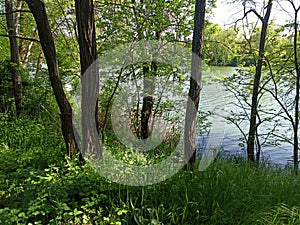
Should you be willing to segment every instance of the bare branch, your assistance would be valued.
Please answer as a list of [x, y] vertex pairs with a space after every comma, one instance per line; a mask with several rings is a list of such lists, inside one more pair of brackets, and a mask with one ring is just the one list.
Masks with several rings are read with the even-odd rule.
[[0, 37], [12, 37], [25, 40], [37, 42], [41, 42], [39, 40], [32, 38], [23, 37], [15, 35], [11, 36], [13, 35], [1, 34], [0, 33]]
[[264, 23], [264, 19], [255, 9], [251, 9], [249, 10], [246, 12], [245, 12], [243, 17], [239, 19], [238, 19], [233, 23], [236, 24], [240, 21], [245, 20], [243, 19], [247, 18], [247, 15], [252, 12], [259, 18], [259, 21], [260, 19], [262, 23]]
[[0, 15], [4, 15], [16, 13], [30, 13], [30, 10], [13, 10], [15, 11], [7, 12], [1, 12]]

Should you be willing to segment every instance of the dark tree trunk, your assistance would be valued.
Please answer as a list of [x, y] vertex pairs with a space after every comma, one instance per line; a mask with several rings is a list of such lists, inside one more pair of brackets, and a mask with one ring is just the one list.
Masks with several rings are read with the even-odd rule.
[[202, 60], [202, 56], [204, 41], [204, 28], [206, 0], [196, 0], [195, 8], [194, 25], [193, 38], [192, 49], [193, 55], [192, 53], [191, 73], [188, 103], [186, 112], [185, 123], [184, 139], [185, 143], [185, 155], [190, 164], [194, 164], [196, 159], [196, 133], [197, 113], [199, 106], [200, 94], [201, 88], [202, 70], [201, 66]]
[[76, 18], [78, 29], [78, 40], [80, 52], [81, 73], [82, 77], [81, 79], [82, 95], [82, 150], [85, 154], [87, 150], [89, 155], [93, 155], [93, 157], [100, 158], [102, 157], [102, 151], [99, 138], [98, 111], [99, 78], [97, 57], [96, 40], [94, 17], [94, 11], [93, 0], [75, 0]]
[[294, 61], [296, 73], [296, 82], [295, 109], [295, 122], [293, 127], [294, 135], [293, 155], [294, 167], [295, 174], [297, 174], [298, 176], [299, 170], [299, 159], [298, 154], [299, 142], [298, 138], [299, 120], [299, 105], [300, 85], [300, 70], [298, 60], [298, 13], [300, 9], [300, 7], [296, 8], [294, 3], [291, 0], [291, 3], [293, 7], [295, 12], [294, 19], [294, 47], [293, 45], [294, 51]]
[[77, 147], [76, 142], [73, 131], [72, 120], [72, 109], [70, 104], [65, 95], [60, 77], [56, 55], [56, 51], [55, 46], [50, 27], [45, 8], [43, 1], [39, 0], [26, 0], [31, 12], [35, 19], [43, 52], [47, 63], [51, 84], [56, 100], [60, 110], [60, 114], [62, 126], [62, 131], [66, 146], [68, 152], [71, 157], [75, 156]]
[[22, 81], [19, 69], [19, 54], [18, 43], [16, 37], [16, 29], [17, 25], [12, 12], [13, 10], [13, 1], [11, 0], [7, 0], [5, 1], [6, 13], [6, 19], [9, 37], [10, 45], [11, 62], [10, 67], [12, 77], [13, 87], [14, 98], [15, 102], [16, 111], [17, 117], [20, 113], [23, 105], [22, 82]]
[[[143, 76], [144, 74], [143, 83], [144, 93], [142, 109], [141, 110], [141, 130], [140, 137], [143, 139], [147, 139], [151, 134], [153, 129], [154, 111], [153, 113], [154, 102], [155, 82], [157, 74], [157, 63], [154, 59], [149, 66], [146, 64], [143, 68]], [[155, 36], [156, 40], [159, 41], [161, 35], [161, 31], [156, 31]], [[151, 69], [151, 73], [149, 73], [149, 69]]]
[[267, 7], [267, 10], [265, 15], [262, 19], [262, 27], [260, 36], [259, 49], [259, 55], [256, 66], [256, 70], [254, 80], [252, 96], [251, 112], [250, 117], [250, 122], [248, 138], [247, 142], [247, 155], [248, 159], [251, 163], [255, 161], [255, 155], [254, 151], [255, 147], [255, 138], [257, 131], [257, 115], [258, 111], [257, 110], [258, 102], [259, 86], [261, 78], [262, 68], [264, 58], [265, 46], [267, 31], [268, 23], [271, 12], [273, 0], [269, 0]]
[[154, 79], [155, 81], [155, 76], [152, 75], [154, 71], [154, 74], [157, 70], [157, 67], [156, 62], [152, 62], [151, 64], [151, 76], [149, 73], [150, 69], [149, 67], [150, 65], [144, 65], [143, 68], [143, 74], [144, 76], [143, 81], [143, 85], [144, 91], [143, 89], [144, 94], [141, 112], [141, 131], [140, 136], [143, 140], [147, 138], [151, 135], [152, 127], [151, 123], [153, 122], [153, 112], [154, 98], [153, 96], [155, 88]]

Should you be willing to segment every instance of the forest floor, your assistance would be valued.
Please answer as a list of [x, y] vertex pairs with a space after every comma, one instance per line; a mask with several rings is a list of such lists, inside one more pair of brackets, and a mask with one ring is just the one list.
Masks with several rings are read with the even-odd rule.
[[[0, 134], [0, 224], [6, 225], [17, 224], [181, 224], [300, 224], [300, 179], [287, 170], [276, 168], [272, 168], [266, 164], [250, 165], [242, 159], [233, 157], [226, 160], [219, 158], [204, 171], [181, 171], [167, 180], [157, 184], [140, 187], [127, 186], [111, 182], [103, 178], [87, 164], [81, 167], [77, 160], [70, 160], [65, 154], [63, 141], [60, 134], [59, 126], [54, 126], [53, 121], [35, 120], [23, 118], [13, 122], [3, 118], [0, 122], [1, 129]], [[118, 151], [123, 150], [117, 146]]]

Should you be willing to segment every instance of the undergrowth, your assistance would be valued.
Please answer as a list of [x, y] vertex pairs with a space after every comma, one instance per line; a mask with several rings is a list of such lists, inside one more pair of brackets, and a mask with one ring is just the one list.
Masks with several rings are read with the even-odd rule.
[[[13, 122], [8, 120], [2, 115], [0, 121], [1, 125], [0, 140], [0, 224], [128, 224], [254, 224], [300, 224], [300, 179], [286, 171], [278, 169], [272, 169], [263, 164], [253, 166], [241, 159], [230, 158], [226, 160], [219, 158], [203, 172], [197, 170], [189, 171], [180, 171], [168, 180], [155, 185], [140, 187], [133, 187], [117, 184], [103, 178], [87, 164], [81, 167], [76, 159], [70, 160], [66, 155], [59, 127], [51, 125], [50, 120], [40, 119], [32, 120], [24, 116]], [[116, 156], [124, 157], [122, 146], [112, 141], [109, 144]], [[138, 156], [136, 152], [131, 152], [125, 160], [142, 158], [143, 162], [148, 162], [150, 156]], [[169, 145], [164, 145], [166, 152], [170, 152]]]

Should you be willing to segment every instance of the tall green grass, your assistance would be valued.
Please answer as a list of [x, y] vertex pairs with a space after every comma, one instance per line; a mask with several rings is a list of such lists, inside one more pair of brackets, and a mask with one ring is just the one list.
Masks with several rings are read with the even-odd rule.
[[[5, 119], [0, 120], [1, 125], [0, 140], [0, 224], [130, 224], [265, 224], [300, 224], [300, 179], [287, 171], [276, 168], [270, 168], [267, 164], [250, 165], [242, 159], [230, 158], [226, 159], [219, 158], [203, 172], [196, 171], [181, 171], [169, 179], [159, 184], [143, 187], [132, 187], [116, 184], [101, 177], [88, 164], [80, 166], [76, 159], [72, 160], [65, 157], [64, 147], [59, 128], [52, 125], [50, 120], [44, 119], [33, 120], [22, 117], [16, 121], [9, 122]], [[121, 145], [116, 144], [116, 151], [122, 151]], [[112, 141], [109, 148], [114, 148]], [[123, 155], [115, 151], [115, 155]]]

